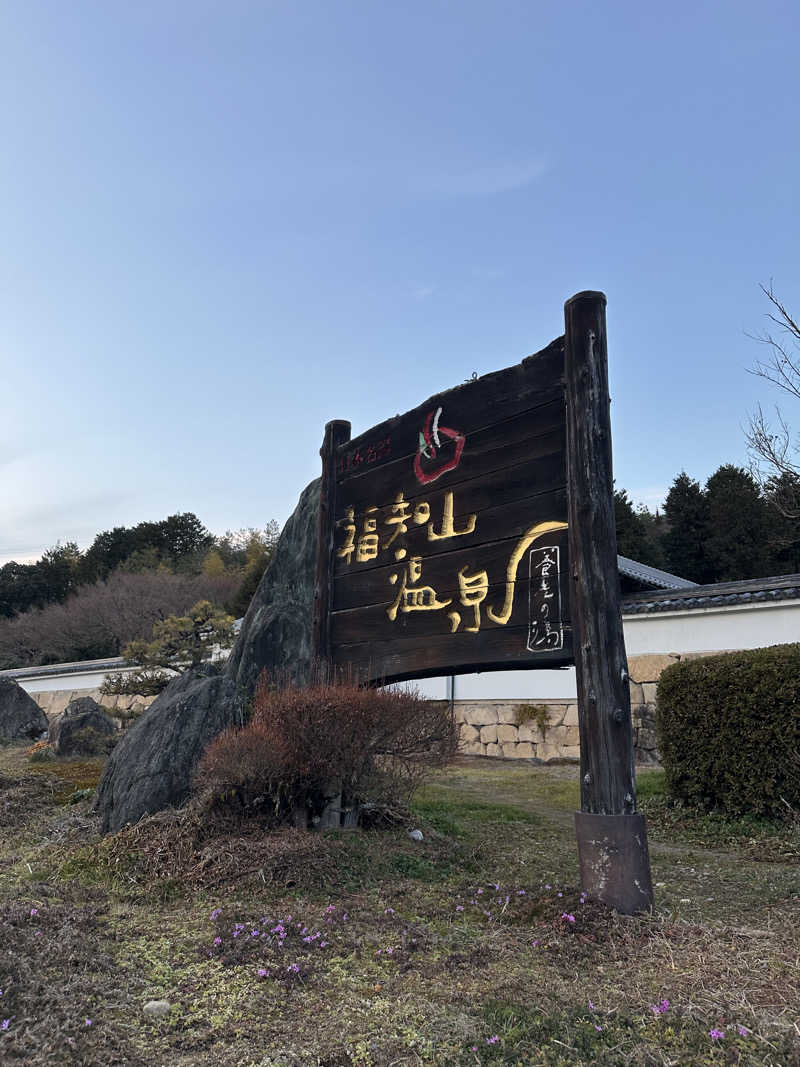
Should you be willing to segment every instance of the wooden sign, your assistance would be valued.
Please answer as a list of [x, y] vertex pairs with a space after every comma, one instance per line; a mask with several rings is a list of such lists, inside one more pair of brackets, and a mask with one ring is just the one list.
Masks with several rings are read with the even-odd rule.
[[586, 891], [626, 913], [648, 910], [653, 903], [645, 819], [637, 813], [628, 673], [620, 608], [616, 550], [604, 294], [584, 291], [565, 302], [565, 336], [516, 366], [478, 378], [437, 396], [351, 441], [349, 422], [329, 422], [325, 433], [313, 633], [314, 654], [331, 665], [351, 665], [365, 683], [497, 669], [531, 669], [576, 664], [580, 742], [581, 810], [575, 817], [582, 884]]
[[515, 366], [487, 375], [430, 398], [414, 410], [383, 423], [350, 441], [348, 423], [331, 423], [323, 450], [325, 514], [323, 565], [319, 576], [327, 594], [327, 610], [316, 628], [322, 651], [334, 665], [350, 664], [362, 678], [387, 681], [480, 670], [553, 667], [573, 663], [567, 573], [566, 418], [564, 392], [564, 347], [561, 339]]

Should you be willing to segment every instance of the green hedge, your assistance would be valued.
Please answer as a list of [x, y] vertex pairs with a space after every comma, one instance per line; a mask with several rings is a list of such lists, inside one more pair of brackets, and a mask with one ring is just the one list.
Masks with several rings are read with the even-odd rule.
[[685, 802], [734, 814], [787, 812], [783, 800], [798, 809], [800, 802], [800, 644], [788, 644], [676, 663], [664, 670], [658, 682], [656, 724], [659, 749], [670, 793]]

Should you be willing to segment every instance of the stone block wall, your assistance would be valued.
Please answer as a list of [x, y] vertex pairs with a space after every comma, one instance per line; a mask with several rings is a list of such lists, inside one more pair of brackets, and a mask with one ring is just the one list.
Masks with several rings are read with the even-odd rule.
[[[456, 700], [455, 705], [456, 718], [460, 726], [461, 750], [465, 755], [488, 756], [515, 759], [535, 759], [547, 762], [556, 760], [578, 762], [580, 754], [576, 700], [484, 700]], [[665, 668], [673, 663], [719, 653], [699, 653], [638, 655], [629, 657], [630, 691], [632, 722], [636, 763], [654, 764], [659, 762], [655, 731], [656, 693], [658, 679]], [[540, 707], [546, 709], [531, 717], [519, 709]]]
[[[70, 701], [83, 697], [90, 697], [106, 708], [119, 726], [131, 717], [125, 714], [131, 712], [135, 714], [143, 712], [153, 701], [155, 696], [107, 695], [101, 693], [99, 688], [92, 689], [43, 691], [30, 694], [32, 698], [45, 713], [50, 723], [65, 710]], [[115, 716], [114, 711], [121, 711], [123, 715]]]

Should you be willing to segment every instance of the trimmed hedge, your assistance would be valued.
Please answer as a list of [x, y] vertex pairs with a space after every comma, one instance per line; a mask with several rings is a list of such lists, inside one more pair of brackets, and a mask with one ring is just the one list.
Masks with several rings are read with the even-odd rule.
[[670, 794], [688, 803], [733, 814], [773, 814], [787, 810], [783, 801], [800, 808], [800, 644], [789, 644], [675, 663], [664, 670], [658, 682], [656, 724], [659, 750]]

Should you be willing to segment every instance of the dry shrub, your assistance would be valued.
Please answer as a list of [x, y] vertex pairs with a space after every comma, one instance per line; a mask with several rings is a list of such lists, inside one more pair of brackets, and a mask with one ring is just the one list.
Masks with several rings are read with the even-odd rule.
[[276, 681], [262, 672], [255, 691], [251, 721], [244, 727], [228, 729], [209, 745], [199, 765], [195, 780], [196, 788], [210, 789], [219, 801], [262, 811], [269, 809], [279, 821], [300, 812], [314, 820], [335, 797], [342, 796], [342, 808], [366, 804], [406, 804], [428, 770], [451, 760], [458, 747], [457, 727], [448, 704], [423, 700], [414, 689], [377, 689], [362, 687], [348, 676], [329, 677], [319, 670], [311, 684], [301, 687], [285, 679]]

